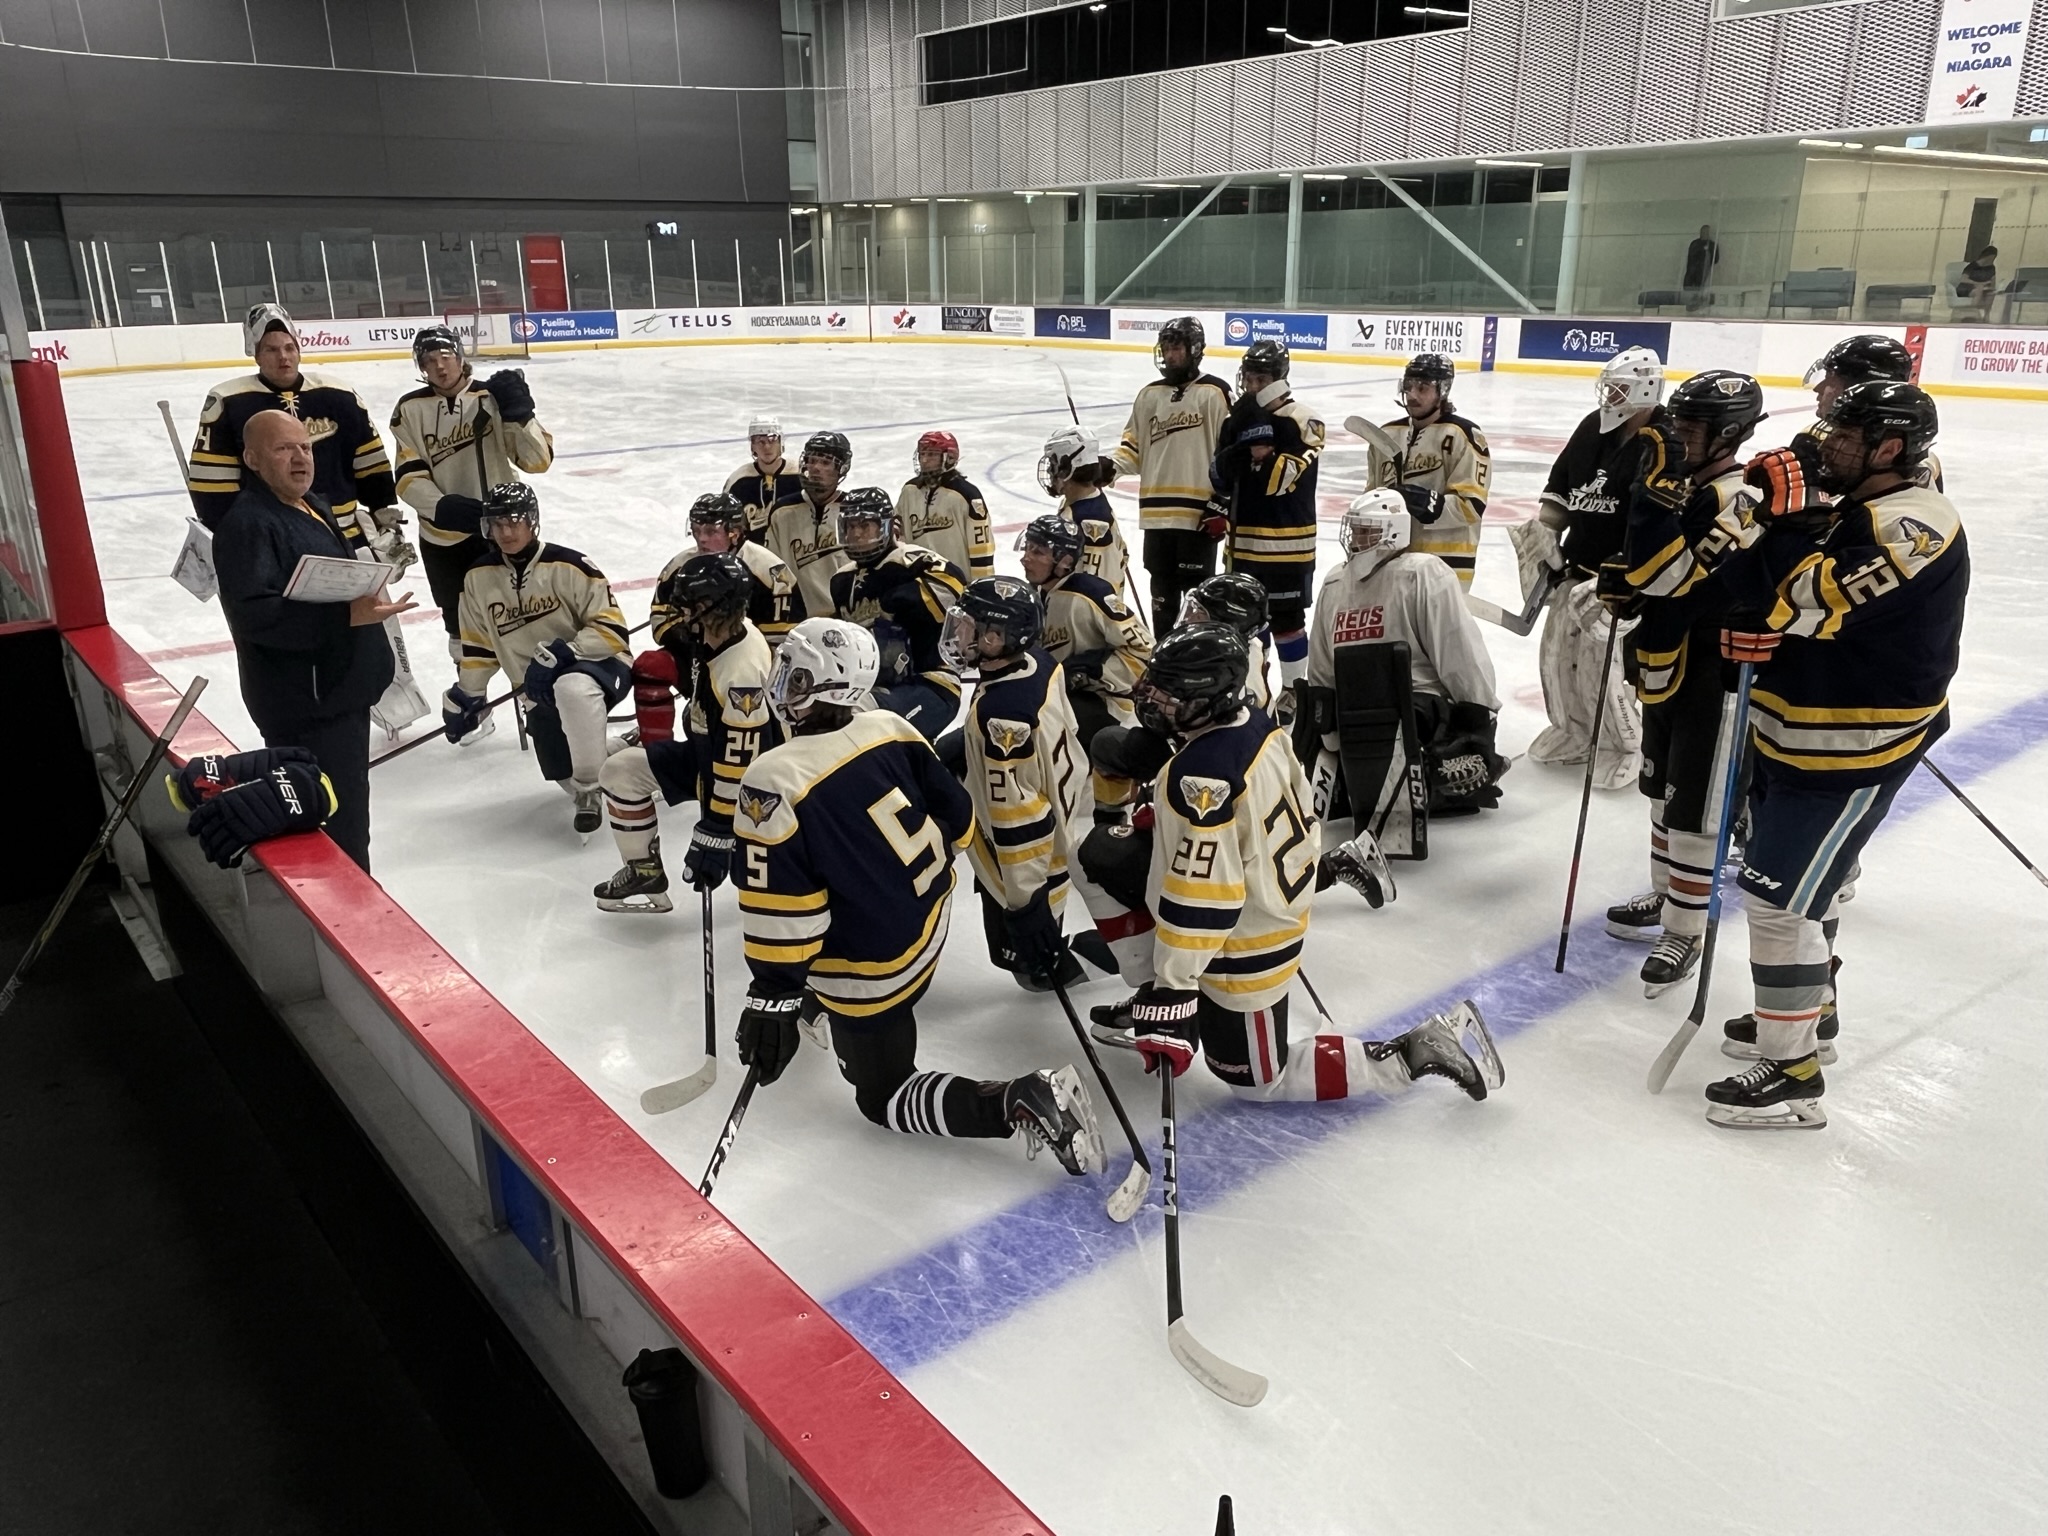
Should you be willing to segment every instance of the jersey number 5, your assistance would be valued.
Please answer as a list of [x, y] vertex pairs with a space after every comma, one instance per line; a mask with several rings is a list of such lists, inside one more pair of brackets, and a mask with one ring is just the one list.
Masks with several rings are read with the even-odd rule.
[[[907, 869], [913, 870], [913, 890], [922, 898], [949, 865], [945, 839], [929, 817], [920, 814], [915, 828], [909, 824], [904, 814], [913, 810], [901, 788], [892, 788], [868, 808], [869, 816]], [[930, 861], [921, 871], [917, 867], [928, 855]]]

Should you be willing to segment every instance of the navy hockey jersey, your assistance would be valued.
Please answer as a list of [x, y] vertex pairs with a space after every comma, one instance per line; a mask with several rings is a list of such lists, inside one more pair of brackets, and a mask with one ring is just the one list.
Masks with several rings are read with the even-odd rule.
[[881, 652], [877, 687], [888, 688], [921, 677], [957, 699], [960, 691], [958, 677], [944, 665], [938, 646], [945, 616], [965, 588], [961, 572], [936, 554], [913, 544], [898, 544], [871, 566], [846, 565], [831, 577], [832, 614], [871, 631]]
[[243, 435], [249, 418], [264, 410], [282, 410], [302, 420], [312, 441], [315, 469], [311, 490], [328, 503], [353, 548], [365, 537], [352, 523], [355, 510], [391, 507], [398, 499], [392, 468], [382, 439], [357, 391], [329, 376], [306, 369], [291, 389], [277, 389], [255, 373], [215, 385], [206, 398], [188, 462], [188, 488], [198, 520], [209, 529], [215, 527], [243, 484]]

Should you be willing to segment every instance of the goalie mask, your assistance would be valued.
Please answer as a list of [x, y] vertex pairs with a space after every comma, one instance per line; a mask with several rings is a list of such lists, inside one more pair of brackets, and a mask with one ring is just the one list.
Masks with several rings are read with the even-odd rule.
[[1038, 467], [1038, 483], [1048, 495], [1060, 495], [1063, 483], [1077, 468], [1092, 464], [1100, 458], [1099, 442], [1091, 431], [1075, 423], [1057, 428], [1047, 439]]
[[248, 310], [243, 321], [243, 331], [245, 350], [250, 357], [255, 357], [262, 338], [273, 329], [280, 329], [287, 333], [296, 347], [302, 345], [298, 328], [290, 315], [282, 306], [272, 303], [257, 304]]
[[880, 658], [877, 642], [867, 630], [844, 620], [817, 618], [804, 620], [792, 628], [777, 651], [775, 667], [768, 684], [769, 709], [784, 726], [793, 732], [820, 703], [858, 710], [871, 704], [871, 690], [879, 674]]
[[1620, 351], [1603, 366], [1596, 385], [1596, 399], [1602, 433], [1610, 433], [1636, 414], [1654, 407], [1662, 400], [1664, 385], [1664, 367], [1657, 355], [1648, 348], [1636, 347]]
[[985, 661], [1011, 658], [1035, 643], [1043, 623], [1043, 609], [1033, 587], [1010, 576], [983, 577], [969, 583], [945, 619], [938, 648], [943, 662], [957, 673], [973, 670]]
[[1339, 527], [1338, 543], [1348, 561], [1360, 562], [1358, 570], [1362, 575], [1410, 547], [1413, 520], [1405, 499], [1394, 489], [1381, 487], [1358, 496], [1345, 511]]

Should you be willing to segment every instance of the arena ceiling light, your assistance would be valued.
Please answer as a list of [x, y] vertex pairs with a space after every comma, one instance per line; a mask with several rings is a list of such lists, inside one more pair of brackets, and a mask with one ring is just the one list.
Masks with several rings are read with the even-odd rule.
[[1942, 150], [1885, 145], [1876, 145], [1873, 150], [1876, 154], [1912, 159], [1971, 165], [1985, 165], [2016, 168], [2037, 172], [2048, 172], [2048, 158]]
[[1343, 181], [1351, 178], [1343, 174], [1337, 173], [1312, 173], [1304, 172], [1301, 178], [1305, 180], [1328, 181]]
[[1470, 22], [1470, 12], [1451, 10], [1428, 6], [1403, 6], [1403, 15], [1424, 19], [1443, 19]]
[[1324, 48], [1344, 46], [1335, 38], [1307, 39], [1294, 35], [1284, 27], [1270, 26], [1266, 29], [1269, 34], [1281, 36], [1284, 40], [1297, 46], [1308, 48]]
[[1501, 168], [1513, 168], [1544, 169], [1543, 162], [1520, 160], [1485, 158], [1476, 158], [1472, 163], [1478, 166]]

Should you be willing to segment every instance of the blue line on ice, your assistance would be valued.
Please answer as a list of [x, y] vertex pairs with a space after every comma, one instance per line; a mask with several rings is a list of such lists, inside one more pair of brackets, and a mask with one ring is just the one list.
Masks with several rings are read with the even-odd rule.
[[[1156, 1197], [1127, 1229], [1110, 1221], [1103, 1208], [1104, 1178], [1065, 1180], [830, 1298], [826, 1306], [889, 1369], [900, 1374], [943, 1355], [1020, 1309], [1133, 1249], [1159, 1229]], [[1370, 1096], [1336, 1103], [1248, 1104], [1233, 1099], [1180, 1123], [1182, 1209], [1211, 1205], [1273, 1167], [1392, 1102]], [[1555, 944], [1548, 938], [1492, 968], [1354, 1031], [1384, 1036], [1468, 996], [1476, 999], [1497, 1039], [1516, 1035], [1616, 981], [1642, 959], [1641, 947], [1604, 939], [1595, 916], [1577, 923], [1569, 973], [1553, 972]], [[1967, 731], [1950, 734], [1931, 754], [1959, 785], [1980, 778], [2048, 739], [2048, 694], [2040, 694]], [[1890, 819], [1915, 814], [1948, 794], [1929, 774], [1916, 773], [1898, 794]], [[1121, 1169], [1125, 1145], [1105, 1107], [1102, 1113], [1113, 1173]], [[1143, 1095], [1129, 1107], [1135, 1123], [1145, 1124], [1147, 1109]], [[1297, 1021], [1317, 1018], [1308, 1008], [1290, 1010]], [[1147, 1143], [1157, 1172], [1157, 1137]]]

